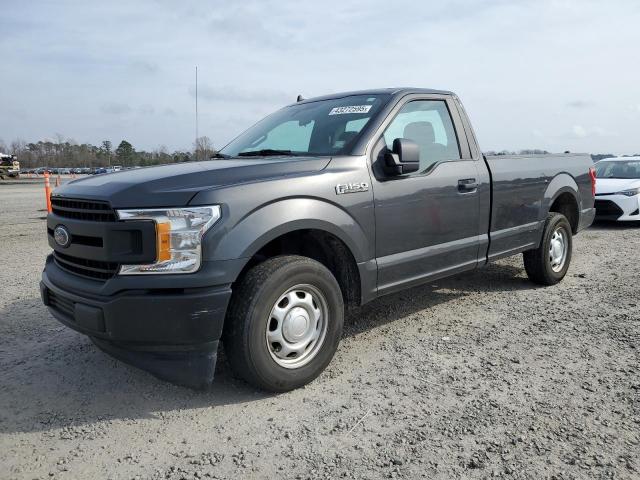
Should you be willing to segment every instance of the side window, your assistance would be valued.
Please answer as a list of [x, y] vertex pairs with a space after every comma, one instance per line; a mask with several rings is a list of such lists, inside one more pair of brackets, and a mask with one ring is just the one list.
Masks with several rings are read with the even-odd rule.
[[394, 119], [383, 134], [386, 147], [391, 150], [395, 138], [405, 138], [413, 141], [418, 145], [420, 153], [420, 172], [425, 171], [438, 162], [448, 160], [456, 160], [461, 158], [458, 142], [449, 111], [444, 100], [419, 100], [410, 102], [403, 106]]

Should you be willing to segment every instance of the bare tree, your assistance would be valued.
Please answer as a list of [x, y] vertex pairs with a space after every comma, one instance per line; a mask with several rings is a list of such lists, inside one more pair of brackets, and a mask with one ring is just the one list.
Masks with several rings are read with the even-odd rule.
[[10, 149], [11, 154], [18, 156], [26, 149], [26, 142], [19, 138], [11, 142]]
[[195, 160], [206, 160], [210, 158], [216, 151], [210, 138], [206, 136], [198, 137], [194, 143], [194, 150]]

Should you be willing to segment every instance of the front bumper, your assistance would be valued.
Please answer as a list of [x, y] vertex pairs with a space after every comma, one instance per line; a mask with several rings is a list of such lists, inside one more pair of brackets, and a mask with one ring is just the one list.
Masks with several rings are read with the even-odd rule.
[[56, 267], [52, 262], [47, 262], [40, 286], [43, 302], [55, 318], [65, 325], [90, 337], [101, 349], [126, 362], [143, 369], [164, 380], [195, 388], [208, 387], [213, 380], [217, 349], [231, 292], [229, 285], [212, 288], [184, 288], [141, 290], [125, 290], [110, 296], [93, 295], [64, 288], [52, 281]]
[[595, 200], [596, 214], [596, 218], [600, 220], [633, 221], [640, 221], [640, 195], [629, 197], [622, 195], [598, 195]]

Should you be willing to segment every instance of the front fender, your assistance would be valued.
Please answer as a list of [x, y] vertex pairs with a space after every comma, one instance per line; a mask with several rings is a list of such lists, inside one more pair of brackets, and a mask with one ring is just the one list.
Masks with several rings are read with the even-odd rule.
[[291, 231], [306, 229], [316, 229], [328, 232], [341, 239], [351, 251], [357, 263], [368, 259], [369, 242], [363, 229], [356, 219], [343, 209], [336, 205], [320, 199], [304, 197], [283, 199], [263, 206], [249, 213], [234, 225], [228, 228], [211, 253], [210, 258], [214, 260], [226, 260], [251, 257], [265, 245], [276, 238]]

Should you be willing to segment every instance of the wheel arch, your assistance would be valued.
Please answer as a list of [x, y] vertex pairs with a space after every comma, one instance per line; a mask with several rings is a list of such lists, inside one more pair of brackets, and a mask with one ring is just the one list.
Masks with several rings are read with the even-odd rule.
[[243, 259], [242, 267], [233, 282], [238, 282], [249, 269], [267, 259], [279, 255], [293, 254], [305, 256], [318, 261], [327, 267], [334, 275], [340, 285], [346, 305], [351, 307], [362, 303], [362, 280], [358, 264], [367, 260], [369, 245], [366, 234], [355, 219], [344, 210], [337, 206], [321, 200], [305, 198], [297, 198], [279, 201], [262, 207], [252, 212], [227, 231], [212, 253], [213, 259]]
[[569, 221], [573, 234], [577, 233], [579, 227], [580, 211], [580, 195], [578, 186], [573, 177], [566, 173], [560, 173], [549, 184], [544, 195], [544, 207], [541, 213], [542, 219], [546, 218], [547, 213], [554, 212], [563, 214]]
[[340, 239], [350, 249], [357, 263], [369, 259], [371, 246], [367, 236], [357, 220], [341, 207], [323, 200], [312, 198], [289, 198], [265, 205], [253, 211], [225, 229], [214, 249], [207, 256], [214, 260], [225, 260], [251, 257], [270, 242], [279, 237], [293, 231], [309, 229], [325, 231]]

